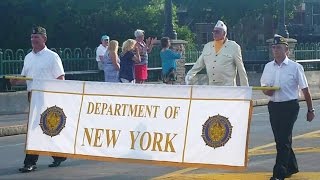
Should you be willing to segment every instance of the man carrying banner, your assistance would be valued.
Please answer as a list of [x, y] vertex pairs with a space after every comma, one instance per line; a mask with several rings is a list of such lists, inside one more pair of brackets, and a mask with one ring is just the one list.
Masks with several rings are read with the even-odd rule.
[[289, 177], [293, 174], [299, 172], [295, 155], [292, 149], [292, 131], [299, 112], [299, 105], [298, 101], [299, 95], [299, 90], [301, 89], [304, 95], [308, 109], [306, 117], [309, 122], [313, 120], [315, 116], [312, 100], [304, 70], [301, 65], [289, 59], [286, 54], [288, 53], [288, 44], [285, 38], [279, 35], [275, 35], [272, 47], [272, 51], [274, 58], [274, 60], [266, 64], [261, 79], [261, 86], [276, 86], [281, 88], [277, 91], [271, 90], [263, 90], [263, 93], [269, 97], [268, 109], [270, 117], [270, 121], [276, 144], [277, 153], [276, 160], [273, 170], [273, 176], [269, 179], [272, 180], [283, 179]]
[[[65, 75], [63, 67], [62, 62], [58, 54], [50, 50], [46, 47], [46, 43], [47, 39], [46, 29], [38, 26], [33, 29], [31, 36], [31, 42], [33, 50], [28, 54], [26, 56], [24, 60], [24, 64], [21, 75], [32, 78], [51, 79], [57, 79], [64, 80], [64, 75]], [[24, 162], [24, 167], [20, 168], [19, 171], [24, 172], [29, 172], [33, 171], [37, 168], [36, 165], [39, 155], [26, 154]], [[53, 156], [54, 162], [48, 166], [51, 167], [56, 167], [58, 166], [67, 159], [64, 157], [59, 157]], [[28, 99], [30, 103], [31, 97], [31, 91], [32, 81], [27, 81]], [[26, 80], [11, 80], [11, 84], [24, 84]]]
[[209, 85], [226, 86], [236, 86], [236, 76], [238, 71], [240, 79], [240, 86], [248, 86], [248, 80], [246, 71], [242, 60], [241, 49], [237, 43], [226, 38], [227, 32], [227, 27], [222, 21], [218, 21], [213, 31], [213, 36], [214, 40], [206, 44], [203, 49], [202, 53], [192, 68], [187, 74], [185, 78], [186, 84], [190, 84], [193, 77], [200, 71], [205, 67], [206, 69], [209, 81]]

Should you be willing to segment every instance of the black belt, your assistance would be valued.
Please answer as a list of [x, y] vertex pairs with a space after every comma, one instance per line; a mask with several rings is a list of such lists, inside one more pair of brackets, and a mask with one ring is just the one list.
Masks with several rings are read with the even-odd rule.
[[282, 103], [280, 104], [285, 103], [291, 103], [298, 102], [298, 100], [296, 99], [294, 99], [292, 100], [279, 102], [276, 102], [270, 101], [270, 103], [278, 104]]

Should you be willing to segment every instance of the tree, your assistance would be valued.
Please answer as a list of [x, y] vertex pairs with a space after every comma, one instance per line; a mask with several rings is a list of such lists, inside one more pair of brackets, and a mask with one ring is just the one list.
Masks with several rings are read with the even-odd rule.
[[[133, 33], [136, 29], [142, 29], [146, 31], [146, 36], [161, 37], [163, 32], [164, 18], [164, 0], [95, 0], [44, 0], [40, 1], [28, 0], [0, 0], [0, 20], [2, 23], [0, 37], [0, 47], [7, 48], [23, 48], [25, 49], [30, 47], [30, 34], [32, 25], [42, 25], [47, 29], [48, 37], [48, 47], [95, 47], [100, 41], [101, 34], [108, 34], [111, 38], [119, 41], [120, 43], [126, 39], [130, 38], [134, 38]], [[183, 39], [190, 37], [191, 32], [185, 27], [180, 28], [177, 24], [175, 27], [183, 33], [178, 36]]]

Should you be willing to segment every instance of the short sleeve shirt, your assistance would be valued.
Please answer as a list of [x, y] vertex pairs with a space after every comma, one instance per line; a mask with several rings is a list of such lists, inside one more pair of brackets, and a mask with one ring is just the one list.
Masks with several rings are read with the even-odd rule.
[[267, 63], [264, 69], [261, 79], [261, 86], [271, 86], [280, 87], [280, 90], [275, 91], [273, 96], [269, 97], [270, 101], [277, 102], [290, 101], [288, 100], [298, 99], [300, 94], [300, 89], [308, 88], [308, 83], [305, 75], [303, 67], [299, 64], [291, 60], [287, 58], [279, 65], [274, 61]]
[[107, 47], [105, 47], [101, 44], [97, 47], [96, 54], [96, 61], [101, 61], [99, 56], [104, 56], [107, 50]]
[[[33, 51], [27, 54], [24, 60], [24, 65], [22, 70], [21, 75], [24, 76], [30, 77], [34, 79], [55, 79], [59, 77], [60, 76], [65, 74], [61, 59], [60, 58], [58, 54], [45, 47], [44, 49], [36, 53], [33, 52]], [[32, 85], [32, 81], [27, 81], [27, 90], [30, 91]]]

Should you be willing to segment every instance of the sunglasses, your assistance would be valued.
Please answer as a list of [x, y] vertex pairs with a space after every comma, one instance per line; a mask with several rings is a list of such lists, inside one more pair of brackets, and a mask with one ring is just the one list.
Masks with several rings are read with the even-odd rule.
[[216, 34], [220, 34], [224, 31], [220, 30], [213, 30], [213, 32], [211, 33]]

